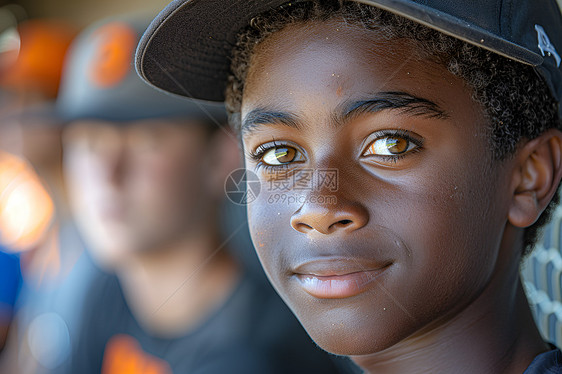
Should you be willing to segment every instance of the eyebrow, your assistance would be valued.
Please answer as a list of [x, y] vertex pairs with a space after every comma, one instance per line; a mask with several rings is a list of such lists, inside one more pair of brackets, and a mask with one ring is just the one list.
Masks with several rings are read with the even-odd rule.
[[256, 109], [249, 112], [244, 119], [241, 126], [242, 135], [254, 130], [261, 125], [268, 124], [272, 125], [274, 124], [278, 124], [298, 129], [300, 128], [298, 117], [285, 112], [275, 111], [268, 111], [264, 109]]
[[[349, 102], [344, 103], [337, 108], [333, 117], [333, 122], [338, 126], [347, 122], [366, 113], [374, 113], [386, 110], [400, 110], [401, 114], [412, 116], [419, 116], [427, 118], [445, 119], [449, 117], [448, 113], [439, 107], [439, 105], [427, 99], [415, 96], [405, 92], [393, 91], [376, 93], [367, 99]], [[277, 124], [297, 129], [301, 128], [300, 121], [298, 117], [289, 113], [280, 111], [269, 111], [262, 108], [252, 110], [248, 113], [242, 122], [241, 129], [243, 135], [250, 133], [262, 125], [275, 125]]]
[[428, 118], [445, 119], [450, 115], [442, 109], [434, 102], [427, 99], [415, 96], [405, 92], [390, 91], [388, 92], [381, 92], [368, 99], [343, 104], [342, 109], [336, 111], [335, 119], [336, 123], [343, 123], [366, 113], [374, 113], [386, 110], [398, 110], [403, 114], [413, 116], [419, 116]]

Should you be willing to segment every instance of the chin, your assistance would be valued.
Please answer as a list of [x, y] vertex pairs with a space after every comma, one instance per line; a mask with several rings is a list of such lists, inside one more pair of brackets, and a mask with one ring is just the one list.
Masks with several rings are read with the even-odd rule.
[[131, 255], [131, 251], [126, 244], [122, 244], [119, 242], [112, 242], [111, 244], [105, 243], [90, 243], [89, 248], [91, 254], [96, 263], [105, 270], [112, 271], [127, 263]]
[[366, 355], [380, 352], [398, 343], [416, 331], [418, 326], [400, 311], [381, 308], [349, 304], [349, 300], [317, 300], [312, 303], [301, 304], [301, 307], [291, 308], [307, 332], [320, 348], [330, 353], [338, 355], [355, 356]]
[[346, 326], [342, 323], [341, 327], [336, 325], [323, 328], [316, 332], [313, 328], [310, 334], [311, 338], [324, 350], [336, 355], [355, 356], [366, 355], [376, 353], [384, 350], [392, 346], [400, 341], [400, 337], [381, 334], [376, 331]]

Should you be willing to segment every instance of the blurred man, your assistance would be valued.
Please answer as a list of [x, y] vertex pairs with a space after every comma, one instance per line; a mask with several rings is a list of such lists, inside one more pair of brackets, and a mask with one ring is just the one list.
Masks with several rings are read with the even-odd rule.
[[[81, 342], [72, 359], [71, 373], [137, 374], [194, 373], [329, 373], [337, 371], [332, 360], [315, 346], [270, 287], [251, 276], [228, 250], [231, 238], [220, 235], [220, 209], [224, 194], [224, 182], [229, 173], [238, 167], [240, 158], [236, 139], [222, 126], [226, 119], [223, 106], [187, 101], [162, 94], [143, 84], [133, 71], [132, 60], [137, 41], [147, 24], [130, 18], [103, 22], [85, 31], [73, 48], [58, 103], [61, 113], [71, 121], [63, 136], [65, 167], [74, 215], [94, 257], [110, 274], [100, 279], [88, 294], [86, 320], [81, 335]], [[233, 234], [247, 226], [242, 218]]]

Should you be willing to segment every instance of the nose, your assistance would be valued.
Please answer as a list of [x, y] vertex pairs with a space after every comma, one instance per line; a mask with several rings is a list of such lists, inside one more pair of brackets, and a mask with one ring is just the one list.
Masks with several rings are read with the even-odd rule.
[[105, 163], [106, 171], [106, 175], [107, 179], [112, 185], [117, 186], [121, 186], [124, 178], [125, 172], [125, 151], [120, 150], [110, 158], [106, 159], [106, 165]]
[[350, 233], [365, 226], [370, 218], [367, 209], [361, 204], [348, 201], [336, 201], [331, 203], [333, 205], [305, 203], [291, 216], [291, 225], [296, 231], [307, 234], [315, 231], [325, 235], [340, 232]]

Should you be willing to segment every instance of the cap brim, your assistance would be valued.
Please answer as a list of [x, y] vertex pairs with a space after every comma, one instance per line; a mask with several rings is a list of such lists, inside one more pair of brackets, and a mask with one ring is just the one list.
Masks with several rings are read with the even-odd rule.
[[[150, 25], [141, 39], [136, 54], [136, 68], [139, 75], [148, 83], [159, 89], [179, 95], [212, 101], [223, 101], [230, 65], [230, 57], [238, 32], [248, 25], [255, 16], [284, 4], [288, 0], [235, 0], [227, 2], [223, 0], [175, 0], [166, 7]], [[542, 64], [543, 58], [538, 54], [491, 33], [466, 21], [415, 2], [406, 0], [355, 0], [360, 2], [381, 8], [408, 18], [444, 33], [518, 61], [535, 66]], [[307, 0], [297, 0], [292, 3], [306, 1]]]

